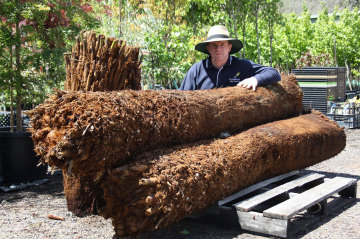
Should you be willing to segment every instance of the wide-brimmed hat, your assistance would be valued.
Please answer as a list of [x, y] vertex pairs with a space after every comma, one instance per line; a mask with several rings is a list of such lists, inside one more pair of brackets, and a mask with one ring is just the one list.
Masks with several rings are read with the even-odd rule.
[[230, 38], [228, 30], [225, 26], [219, 25], [215, 25], [217, 26], [213, 26], [209, 29], [206, 41], [199, 43], [195, 46], [195, 50], [197, 50], [207, 54], [209, 54], [209, 53], [206, 48], [207, 43], [211, 42], [220, 41], [228, 41], [232, 44], [232, 48], [230, 52], [230, 54], [232, 54], [238, 52], [243, 46], [242, 42], [239, 40], [235, 38]]

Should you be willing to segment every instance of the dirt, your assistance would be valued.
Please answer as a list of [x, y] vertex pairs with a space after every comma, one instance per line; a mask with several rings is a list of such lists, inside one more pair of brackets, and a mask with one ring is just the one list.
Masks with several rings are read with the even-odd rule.
[[[61, 172], [57, 171], [56, 175], [48, 175], [49, 182], [41, 185], [27, 188], [20, 191], [7, 193], [0, 192], [0, 238], [96, 238], [113, 238], [114, 232], [111, 221], [99, 216], [92, 216], [81, 218], [75, 216], [67, 210], [66, 202], [63, 189]], [[297, 234], [296, 238], [345, 238], [352, 239], [359, 238], [360, 222], [360, 207], [358, 194], [355, 204], [351, 204], [336, 212], [303, 229]], [[214, 224], [192, 219], [185, 219], [170, 226], [146, 235], [141, 235], [142, 239], [159, 238], [196, 238], [200, 239], [211, 238], [216, 239], [225, 238], [267, 238], [267, 236], [251, 233], [232, 228], [225, 228]], [[360, 129], [346, 129], [347, 146], [339, 155], [311, 167], [305, 169], [305, 171], [313, 171], [323, 173], [329, 177], [344, 176], [360, 179], [360, 163], [359, 159], [360, 149]], [[64, 217], [65, 221], [48, 219], [49, 214]]]

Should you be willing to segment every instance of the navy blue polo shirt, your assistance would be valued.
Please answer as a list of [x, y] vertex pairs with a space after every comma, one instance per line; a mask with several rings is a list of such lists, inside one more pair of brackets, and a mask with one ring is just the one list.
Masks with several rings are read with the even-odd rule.
[[258, 81], [258, 86], [272, 84], [278, 82], [281, 78], [279, 73], [276, 69], [258, 64], [246, 59], [242, 59], [232, 56], [231, 55], [225, 65], [220, 69], [215, 68], [211, 62], [210, 57], [194, 64], [187, 73], [180, 87], [180, 90], [191, 90], [208, 89], [235, 86], [241, 81], [247, 78], [254, 76]]

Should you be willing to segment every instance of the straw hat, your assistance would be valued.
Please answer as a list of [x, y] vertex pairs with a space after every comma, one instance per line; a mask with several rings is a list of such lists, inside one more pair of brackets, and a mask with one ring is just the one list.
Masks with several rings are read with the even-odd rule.
[[206, 41], [199, 43], [195, 46], [195, 50], [197, 50], [207, 54], [209, 54], [209, 53], [206, 48], [207, 43], [211, 42], [220, 41], [228, 41], [232, 44], [232, 48], [230, 52], [230, 54], [232, 54], [238, 52], [243, 46], [242, 42], [239, 40], [235, 38], [231, 38], [229, 37], [229, 33], [226, 27], [221, 25], [215, 25], [217, 26], [213, 26], [209, 29]]

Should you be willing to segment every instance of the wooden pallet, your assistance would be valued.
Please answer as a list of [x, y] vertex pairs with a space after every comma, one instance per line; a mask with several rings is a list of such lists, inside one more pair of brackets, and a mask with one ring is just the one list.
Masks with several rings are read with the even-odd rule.
[[327, 178], [323, 174], [313, 173], [300, 174], [298, 170], [260, 182], [242, 190], [218, 202], [218, 203], [201, 214], [202, 217], [212, 215], [216, 220], [227, 218], [228, 220], [236, 220], [243, 230], [285, 238], [294, 235], [305, 226], [315, 222], [319, 220], [328, 213], [337, 211], [348, 203], [355, 202], [357, 190], [357, 179], [341, 177]]

